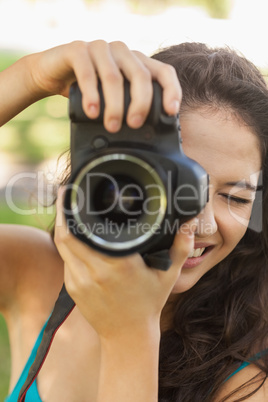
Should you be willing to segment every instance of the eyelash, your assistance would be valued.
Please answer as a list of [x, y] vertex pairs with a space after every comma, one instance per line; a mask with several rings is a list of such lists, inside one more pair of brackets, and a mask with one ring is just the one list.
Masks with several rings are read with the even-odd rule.
[[228, 194], [220, 194], [224, 197], [229, 201], [232, 202], [234, 202], [241, 205], [242, 204], [247, 205], [245, 204], [250, 204], [251, 202], [251, 200], [243, 198], [232, 196]]

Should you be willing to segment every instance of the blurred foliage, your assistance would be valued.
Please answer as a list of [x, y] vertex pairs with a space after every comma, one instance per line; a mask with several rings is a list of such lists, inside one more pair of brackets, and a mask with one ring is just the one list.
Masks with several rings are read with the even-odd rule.
[[16, 200], [16, 203], [15, 203], [17, 210], [26, 211], [36, 211], [36, 213], [31, 213], [30, 215], [22, 214], [17, 213], [11, 209], [2, 201], [0, 201], [0, 220], [1, 224], [18, 224], [36, 227], [45, 230], [49, 230], [54, 223], [55, 217], [55, 206], [47, 207], [38, 207], [36, 202], [31, 202], [27, 203]]
[[210, 17], [214, 18], [225, 19], [223, 18], [228, 18], [231, 8], [232, 4], [232, 0], [181, 0], [177, 0], [177, 3], [184, 3], [188, 5], [194, 5], [199, 6], [205, 8], [208, 13]]
[[24, 55], [8, 51], [1, 51], [0, 56], [0, 71], [2, 71], [10, 65], [12, 64], [22, 56]]
[[0, 145], [1, 151], [11, 152], [17, 161], [37, 164], [46, 159], [56, 157], [62, 152], [68, 148], [69, 144], [69, 123], [67, 115], [67, 100], [59, 96], [44, 99], [35, 103], [22, 112], [1, 128]]
[[210, 17], [215, 18], [227, 18], [229, 14], [232, 4], [232, 0], [125, 0], [135, 12], [140, 13], [149, 13], [163, 10], [165, 8], [171, 6], [195, 6], [204, 8], [208, 13]]

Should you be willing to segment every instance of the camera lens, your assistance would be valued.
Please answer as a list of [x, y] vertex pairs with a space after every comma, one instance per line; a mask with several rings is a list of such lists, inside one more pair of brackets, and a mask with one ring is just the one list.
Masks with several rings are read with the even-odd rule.
[[71, 207], [77, 226], [82, 227], [85, 235], [89, 241], [100, 247], [109, 250], [124, 250], [134, 248], [148, 240], [158, 230], [165, 216], [167, 204], [166, 191], [160, 173], [146, 161], [136, 156], [123, 153], [103, 155], [87, 163], [80, 171], [74, 181], [71, 192]]
[[[135, 217], [136, 220], [142, 215], [143, 199], [145, 195], [145, 192], [142, 186], [135, 180], [131, 177], [122, 174], [113, 175], [114, 182], [106, 178], [101, 181], [94, 192], [93, 201], [94, 209], [99, 212], [101, 217], [117, 224], [126, 223], [129, 217]], [[108, 211], [106, 213], [102, 211]]]

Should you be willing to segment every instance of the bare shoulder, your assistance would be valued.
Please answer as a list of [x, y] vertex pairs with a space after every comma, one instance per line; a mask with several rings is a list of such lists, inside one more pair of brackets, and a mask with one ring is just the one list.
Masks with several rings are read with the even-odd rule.
[[[27, 249], [33, 248], [37, 245], [40, 247], [44, 246], [46, 247], [54, 248], [52, 239], [49, 233], [43, 230], [28, 226], [19, 225], [13, 224], [0, 224], [0, 251], [2, 257], [2, 253], [8, 253], [10, 247], [13, 249], [13, 256], [15, 251], [16, 256], [19, 253], [25, 253], [25, 246]], [[13, 248], [15, 244], [16, 250], [14, 250]]]
[[42, 299], [42, 292], [45, 293], [50, 286], [52, 291], [62, 280], [62, 261], [53, 242], [49, 233], [36, 228], [18, 225], [5, 225], [1, 224], [0, 230], [0, 309], [5, 310], [13, 303], [20, 298], [26, 299], [30, 289], [32, 298], [37, 291]]
[[[223, 386], [220, 390], [215, 399], [215, 402], [220, 402], [224, 400], [231, 402], [237, 401], [240, 398], [245, 398], [248, 394], [248, 396], [245, 400], [249, 402], [264, 402], [268, 400], [268, 380], [266, 380], [266, 374], [259, 369], [255, 364], [250, 364], [230, 378]], [[240, 389], [231, 396], [232, 392], [239, 388]], [[230, 396], [229, 398], [225, 399], [229, 394]], [[255, 393], [253, 392], [258, 389]]]

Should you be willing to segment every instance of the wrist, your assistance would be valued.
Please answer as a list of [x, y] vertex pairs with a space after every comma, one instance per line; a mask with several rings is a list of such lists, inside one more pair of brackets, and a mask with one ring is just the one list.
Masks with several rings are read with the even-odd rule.
[[24, 56], [15, 63], [2, 72], [0, 74], [1, 100], [0, 98], [0, 127], [31, 104], [45, 96], [36, 87], [32, 79], [32, 73], [33, 63], [32, 56]]
[[29, 95], [33, 101], [34, 102], [51, 95], [48, 91], [47, 91], [39, 84], [38, 79], [38, 72], [37, 74], [38, 69], [38, 65], [40, 56], [40, 53], [36, 53], [25, 56], [22, 60], [25, 64], [25, 84], [27, 88]]
[[130, 342], [135, 339], [143, 339], [145, 343], [147, 340], [151, 342], [159, 342], [161, 334], [160, 325], [160, 315], [156, 314], [156, 315], [149, 317], [140, 317], [136, 318], [132, 316], [126, 318], [122, 317], [114, 322], [111, 322], [103, 328], [99, 330], [97, 329], [98, 334], [103, 345], [124, 342]]
[[158, 399], [158, 376], [159, 354], [160, 332], [159, 328], [156, 330], [142, 328], [144, 329], [130, 330], [128, 334], [120, 334], [118, 338], [114, 337], [110, 338], [101, 338], [101, 365], [99, 387], [98, 402], [111, 402], [115, 401], [120, 402], [126, 401], [131, 402], [156, 402]]
[[[139, 349], [143, 344], [146, 348], [149, 344], [152, 347], [159, 347], [160, 339], [161, 335], [159, 322], [154, 325], [147, 325], [136, 327], [118, 329], [115, 333], [110, 333], [106, 335], [100, 335], [100, 341], [102, 348], [108, 352], [111, 348], [111, 350], [118, 345], [119, 349], [123, 344], [125, 348], [126, 347], [132, 347], [138, 344]], [[130, 349], [130, 353], [135, 353], [134, 348]]]

